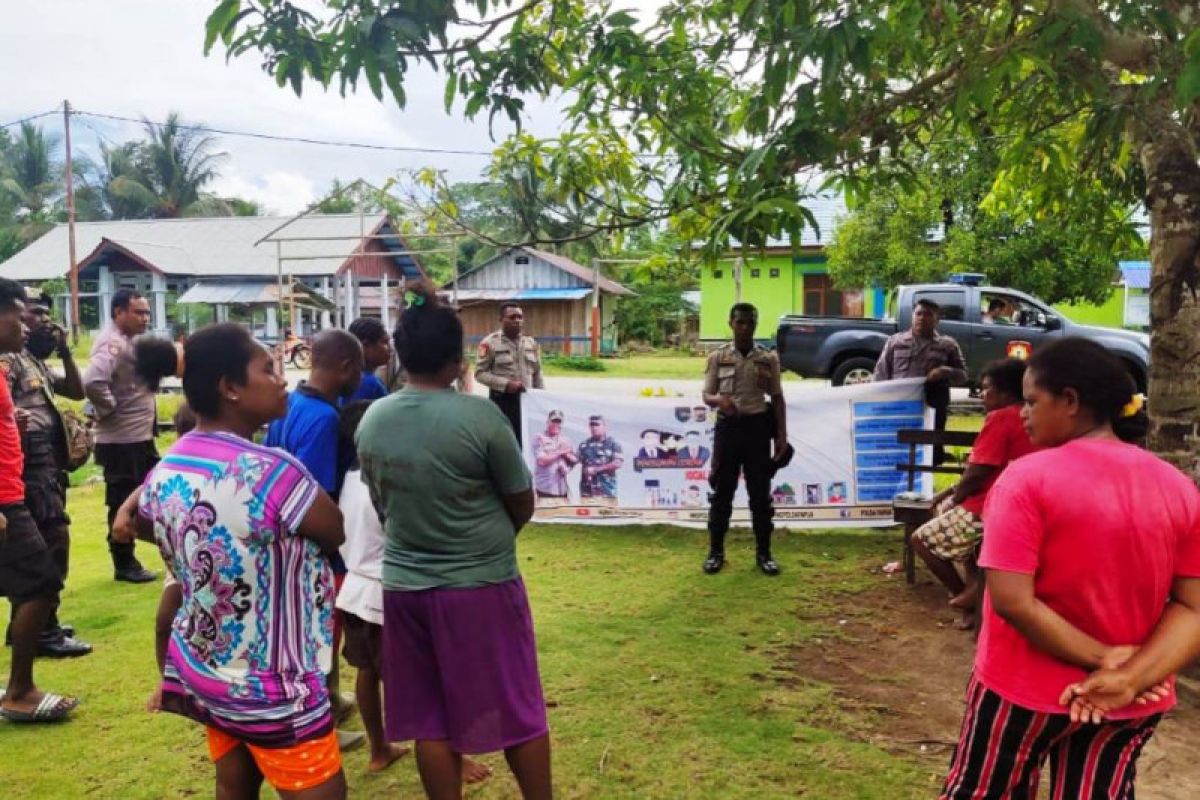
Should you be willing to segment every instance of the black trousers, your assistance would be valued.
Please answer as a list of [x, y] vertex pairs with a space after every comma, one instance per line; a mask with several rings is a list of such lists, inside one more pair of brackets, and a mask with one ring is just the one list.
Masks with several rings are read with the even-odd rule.
[[[67, 476], [59, 466], [56, 456], [57, 441], [53, 434], [41, 432], [29, 432], [22, 439], [25, 456], [23, 479], [26, 491], [25, 505], [41, 534], [61, 581], [65, 585], [69, 569], [70, 542], [69, 531], [69, 518], [66, 512], [66, 496]], [[47, 638], [57, 638], [59, 631], [58, 611], [60, 597], [56, 593], [44, 630]]]
[[158, 462], [159, 458], [153, 439], [142, 442], [125, 444], [98, 443], [95, 447], [95, 459], [103, 469], [106, 486], [105, 496], [108, 530], [107, 539], [115, 570], [130, 569], [138, 564], [135, 554], [135, 543], [116, 543], [112, 537], [112, 527], [117, 511], [130, 494], [140, 487], [148, 474]]
[[489, 391], [489, 398], [495, 403], [508, 419], [519, 444], [521, 444], [521, 393], [510, 393], [493, 391]]
[[770, 493], [772, 476], [771, 445], [775, 432], [775, 421], [772, 412], [762, 414], [721, 419], [716, 423], [712, 474], [710, 480], [712, 491], [708, 525], [711, 552], [724, 552], [724, 544], [732, 512], [732, 505], [740, 475], [744, 475], [751, 512], [757, 551], [760, 555], [769, 555], [774, 511]]

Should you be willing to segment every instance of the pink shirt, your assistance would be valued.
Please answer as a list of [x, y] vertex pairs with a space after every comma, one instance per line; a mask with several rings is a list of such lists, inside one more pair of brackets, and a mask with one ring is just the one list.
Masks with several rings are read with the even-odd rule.
[[[1200, 493], [1194, 483], [1172, 466], [1137, 447], [1112, 440], [1082, 439], [1025, 456], [1007, 468], [990, 492], [985, 509], [983, 546], [979, 564], [985, 568], [1034, 575], [1036, 597], [1079, 629], [1107, 645], [1142, 644], [1160, 620], [1174, 577], [1200, 577]], [[975, 663], [975, 675], [985, 686], [1021, 707], [1039, 712], [1066, 713], [1057, 700], [1065, 687], [1084, 678], [1087, 672], [1038, 650], [994, 611], [989, 592], [985, 594], [982, 628]], [[1140, 717], [1167, 710], [1176, 703], [1173, 689], [1170, 697], [1154, 705], [1131, 705], [1108, 715], [1116, 719]]]
[[[1021, 404], [1014, 404], [996, 410], [988, 414], [970, 454], [969, 463], [996, 467], [1001, 471], [1011, 462], [1038, 449], [1032, 442], [1021, 419]], [[961, 503], [962, 508], [982, 517], [986, 496], [1002, 472], [998, 471], [987, 482], [982, 491], [968, 498]]]

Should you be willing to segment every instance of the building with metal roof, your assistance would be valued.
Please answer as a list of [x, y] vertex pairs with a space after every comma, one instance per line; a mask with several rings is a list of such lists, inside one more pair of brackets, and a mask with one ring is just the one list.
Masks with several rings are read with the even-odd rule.
[[589, 352], [591, 338], [592, 302], [598, 300], [600, 308], [600, 347], [603, 352], [613, 352], [618, 344], [614, 317], [620, 298], [636, 296], [628, 288], [601, 275], [597, 281], [595, 272], [564, 256], [529, 247], [513, 247], [462, 275], [446, 289], [461, 307], [465, 333], [473, 345], [498, 328], [499, 308], [504, 302], [520, 302], [525, 314], [525, 333], [537, 338], [545, 351], [565, 354]]
[[[294, 326], [299, 329], [347, 321], [365, 313], [387, 318], [403, 282], [424, 277], [424, 269], [384, 214], [309, 215], [297, 217], [234, 217], [86, 222], [75, 225], [82, 317], [85, 326], [98, 328], [107, 317], [108, 302], [117, 287], [134, 287], [151, 299], [154, 329], [164, 333], [174, 327], [190, 327], [198, 315], [187, 310], [188, 306], [213, 305], [216, 319], [228, 318], [230, 311], [249, 309], [255, 324], [254, 309], [261, 311], [264, 336], [278, 336], [278, 306], [291, 307]], [[31, 286], [69, 276], [68, 227], [60, 224], [0, 265], [0, 275]]]

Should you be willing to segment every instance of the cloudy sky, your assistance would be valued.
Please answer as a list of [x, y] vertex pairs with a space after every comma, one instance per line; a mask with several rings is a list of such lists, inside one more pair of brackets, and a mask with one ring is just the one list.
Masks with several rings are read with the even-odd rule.
[[[221, 52], [203, 56], [204, 19], [214, 4], [203, 0], [39, 0], [4, 4], [4, 24], [0, 29], [0, 73], [4, 78], [0, 101], [0, 124], [51, 109], [67, 98], [77, 110], [161, 120], [173, 109], [190, 121], [222, 129], [386, 145], [486, 150], [493, 148], [485, 120], [470, 123], [444, 112], [442, 76], [429, 72], [410, 74], [408, 107], [401, 112], [393, 103], [376, 101], [366, 88], [347, 98], [307, 84], [302, 98], [276, 86], [252, 53], [228, 64]], [[398, 169], [431, 166], [447, 170], [452, 180], [472, 179], [487, 162], [486, 157], [387, 153], [220, 136], [219, 149], [229, 154], [217, 192], [256, 200], [273, 212], [295, 212], [320, 197], [332, 178], [382, 180]], [[101, 137], [115, 143], [141, 135], [138, 125], [78, 116], [72, 122], [75, 150], [94, 154]], [[551, 135], [558, 129], [559, 115], [552, 104], [532, 103], [525, 128], [538, 135]], [[61, 132], [60, 116], [38, 121]], [[499, 139], [512, 130], [498, 121], [496, 134]]]

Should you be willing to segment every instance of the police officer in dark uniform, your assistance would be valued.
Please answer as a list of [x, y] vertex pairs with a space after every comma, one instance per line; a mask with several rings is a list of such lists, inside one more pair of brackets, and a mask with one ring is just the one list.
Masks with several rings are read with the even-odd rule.
[[[65, 331], [50, 319], [50, 298], [43, 295], [27, 303], [22, 321], [27, 333], [25, 349], [19, 353], [0, 355], [0, 371], [7, 380], [22, 428], [22, 447], [25, 455], [23, 476], [26, 492], [25, 503], [47, 545], [64, 585], [69, 567], [69, 518], [66, 512], [67, 462], [67, 436], [63, 419], [54, 402], [56, 393], [80, 401], [84, 396], [81, 375], [70, 351]], [[92, 651], [91, 646], [74, 638], [74, 628], [61, 625], [58, 618], [58, 598], [56, 598], [39, 640], [38, 655], [54, 657], [84, 656]], [[54, 353], [63, 361], [64, 375], [55, 375], [44, 362]]]
[[776, 353], [755, 345], [754, 336], [757, 324], [757, 310], [752, 304], [740, 303], [731, 308], [730, 319], [733, 341], [712, 353], [707, 361], [703, 401], [717, 412], [711, 482], [713, 490], [709, 513], [710, 552], [703, 566], [705, 574], [717, 574], [725, 564], [724, 545], [732, 511], [732, 503], [740, 475], [744, 473], [756, 543], [756, 564], [765, 575], [776, 576], [781, 571], [770, 553], [774, 511], [770, 493], [775, 461], [784, 459], [787, 448], [786, 414], [782, 391], [780, 365]]

